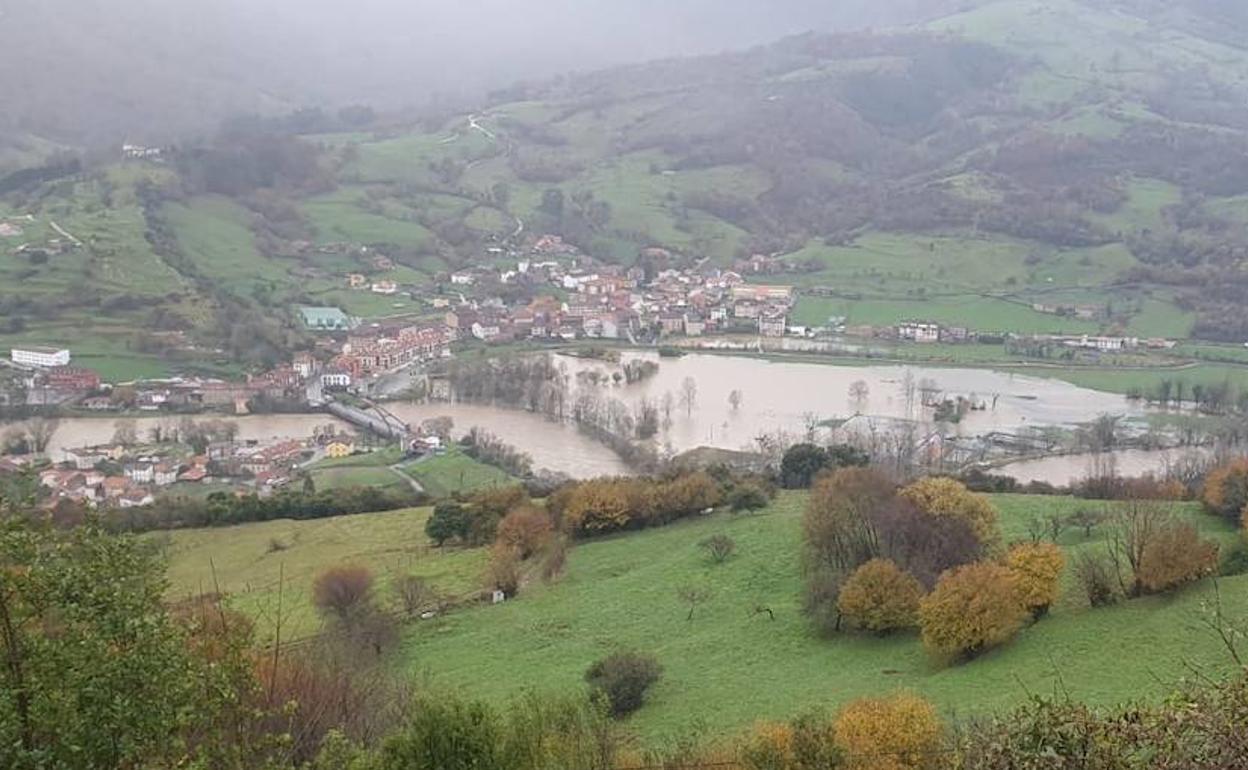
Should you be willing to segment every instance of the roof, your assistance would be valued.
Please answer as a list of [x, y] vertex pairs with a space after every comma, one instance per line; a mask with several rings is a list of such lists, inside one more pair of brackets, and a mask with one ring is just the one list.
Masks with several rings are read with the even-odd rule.
[[54, 355], [69, 351], [65, 348], [34, 345], [19, 345], [13, 347], [11, 351], [19, 351], [28, 352], [46, 355]]

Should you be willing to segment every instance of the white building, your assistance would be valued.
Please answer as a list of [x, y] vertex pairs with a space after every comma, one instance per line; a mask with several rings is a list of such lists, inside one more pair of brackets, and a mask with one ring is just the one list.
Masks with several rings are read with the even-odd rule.
[[38, 346], [11, 348], [10, 356], [13, 363], [23, 366], [29, 366], [45, 368], [68, 366], [71, 358], [69, 349]]
[[898, 327], [898, 338], [923, 343], [934, 343], [940, 340], [940, 325], [933, 322], [922, 322], [908, 321], [901, 323]]

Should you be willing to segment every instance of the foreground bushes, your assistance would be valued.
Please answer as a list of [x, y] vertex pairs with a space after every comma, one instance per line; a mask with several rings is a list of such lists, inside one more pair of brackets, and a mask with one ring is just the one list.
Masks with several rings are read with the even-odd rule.
[[708, 473], [697, 472], [663, 480], [640, 478], [618, 478], [587, 481], [565, 487], [549, 498], [548, 507], [555, 519], [561, 523], [565, 531], [582, 535], [592, 535], [657, 526], [700, 513], [720, 504], [723, 498], [720, 486]]

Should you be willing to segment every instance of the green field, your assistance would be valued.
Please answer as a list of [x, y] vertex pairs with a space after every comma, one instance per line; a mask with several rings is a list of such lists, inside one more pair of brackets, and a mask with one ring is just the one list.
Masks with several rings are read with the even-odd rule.
[[[573, 551], [566, 576], [552, 587], [534, 583], [507, 605], [468, 610], [411, 629], [404, 651], [409, 669], [474, 695], [501, 701], [526, 689], [565, 691], [581, 687], [581, 674], [592, 661], [617, 648], [635, 648], [657, 655], [666, 672], [647, 706], [629, 722], [649, 741], [678, 736], [705, 725], [722, 734], [742, 729], [757, 719], [783, 719], [808, 706], [832, 706], [862, 695], [908, 687], [932, 699], [952, 719], [1010, 707], [1037, 693], [1069, 692], [1071, 698], [1104, 704], [1155, 696], [1171, 691], [1191, 664], [1209, 672], [1232, 670], [1219, 641], [1194, 623], [1209, 585], [1196, 586], [1172, 596], [1137, 600], [1095, 611], [1084, 608], [1069, 587], [1051, 615], [1006, 646], [964, 666], [946, 668], [932, 663], [913, 635], [884, 640], [848, 635], [831, 640], [816, 639], [800, 610], [800, 517], [804, 494], [786, 494], [766, 512], [748, 517], [723, 514], [662, 529], [583, 544]], [[1056, 507], [1068, 513], [1082, 503], [1067, 498], [997, 497], [1008, 539], [1022, 536], [1029, 517]], [[737, 541], [738, 553], [722, 565], [711, 566], [696, 543], [714, 533], [726, 533]], [[674, 591], [687, 581], [709, 585], [715, 594], [690, 623]], [[1223, 579], [1222, 593], [1236, 615], [1248, 612], [1248, 577]], [[1227, 541], [1235, 535], [1191, 506], [1184, 508], [1206, 532]], [[1084, 543], [1081, 533], [1068, 532], [1061, 542], [1068, 552], [1100, 545], [1099, 535]], [[761, 604], [776, 612], [775, 622], [752, 612]]]
[[270, 639], [276, 625], [279, 594], [282, 602], [283, 637], [289, 640], [313, 634], [320, 628], [320, 620], [310, 602], [311, 583], [325, 567], [347, 563], [364, 565], [373, 571], [381, 600], [390, 601], [387, 584], [395, 575], [414, 574], [426, 578], [441, 593], [455, 597], [479, 587], [487, 555], [483, 550], [441, 549], [431, 548], [423, 529], [431, 509], [415, 509], [298, 522], [287, 520], [249, 524], [233, 527], [178, 531], [149, 537], [162, 545], [169, 562], [169, 597], [174, 600], [219, 590], [230, 595], [230, 605], [254, 617], [261, 640]]
[[471, 492], [486, 488], [505, 486], [515, 483], [514, 479], [500, 469], [477, 461], [469, 457], [456, 447], [451, 447], [445, 455], [435, 456], [406, 465], [405, 470], [418, 481], [428, 494], [435, 498], [447, 497], [460, 492]]

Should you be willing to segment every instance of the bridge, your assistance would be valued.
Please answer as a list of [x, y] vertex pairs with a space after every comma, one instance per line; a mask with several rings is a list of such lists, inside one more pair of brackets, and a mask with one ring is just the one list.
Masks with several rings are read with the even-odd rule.
[[404, 423], [383, 407], [370, 401], [364, 401], [371, 411], [367, 411], [340, 403], [331, 399], [325, 405], [327, 411], [334, 416], [383, 438], [399, 441], [406, 449], [415, 435], [408, 425]]

